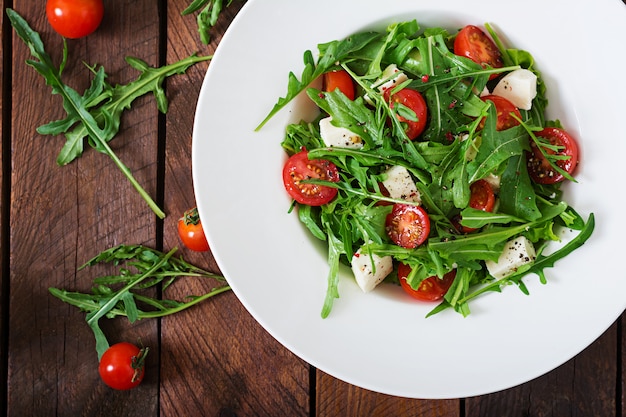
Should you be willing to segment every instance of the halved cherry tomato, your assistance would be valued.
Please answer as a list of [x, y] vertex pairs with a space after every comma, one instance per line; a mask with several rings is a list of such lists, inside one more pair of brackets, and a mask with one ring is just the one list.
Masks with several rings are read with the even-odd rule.
[[[563, 148], [556, 152], [549, 149], [545, 149], [546, 153], [554, 155], [568, 156], [570, 158], [555, 161], [557, 166], [569, 174], [573, 173], [578, 163], [578, 146], [576, 140], [563, 129], [548, 127], [540, 131], [535, 133], [536, 136], [548, 140], [551, 145], [557, 146]], [[533, 140], [530, 141], [531, 151], [527, 155], [527, 165], [530, 177], [535, 182], [541, 184], [553, 184], [563, 180], [564, 176], [552, 168]]]
[[[488, 37], [486, 33], [476, 26], [472, 25], [468, 25], [461, 29], [457, 35], [454, 44], [454, 54], [466, 57], [479, 64], [484, 68], [500, 68], [504, 65], [501, 54], [495, 43]], [[491, 74], [490, 79], [496, 78], [499, 74]]]
[[399, 121], [407, 124], [406, 133], [409, 139], [412, 140], [416, 139], [425, 129], [427, 122], [427, 116], [428, 114], [427, 105], [423, 97], [418, 91], [409, 88], [405, 88], [395, 93], [389, 98], [389, 90], [385, 90], [385, 99], [390, 102], [390, 106], [393, 110], [395, 102], [401, 104], [407, 107], [414, 112], [417, 120], [409, 120], [399, 115], [397, 116]]
[[46, 5], [46, 12], [47, 18], [53, 29], [63, 37], [72, 39], [87, 36], [96, 30], [100, 24], [104, 15], [104, 8], [102, 0], [47, 0]]
[[323, 90], [329, 92], [338, 89], [348, 98], [353, 101], [355, 97], [355, 90], [353, 81], [351, 77], [347, 71], [343, 70], [335, 70], [324, 73], [323, 78]]
[[[494, 104], [497, 113], [496, 130], [499, 131], [508, 129], [515, 126], [519, 125], [519, 121], [513, 117], [512, 113], [520, 119], [521, 119], [521, 114], [518, 108], [506, 98], [494, 95], [487, 95], [480, 98], [485, 102], [490, 101]], [[479, 128], [484, 127], [484, 119], [482, 120]]]
[[208, 242], [204, 232], [202, 224], [196, 207], [184, 212], [183, 216], [178, 221], [178, 226], [177, 228], [180, 239], [187, 248], [194, 251], [204, 252], [209, 250]]
[[470, 191], [471, 193], [469, 203], [469, 207], [479, 210], [490, 212], [493, 210], [495, 203], [495, 194], [489, 182], [481, 178], [470, 185]]
[[104, 383], [110, 387], [117, 390], [129, 390], [139, 385], [142, 381], [145, 371], [145, 359], [148, 352], [148, 348], [140, 348], [128, 342], [121, 342], [111, 346], [105, 351], [100, 360], [99, 367], [99, 373]]
[[[470, 185], [470, 193], [469, 207], [479, 210], [489, 212], [493, 211], [495, 204], [495, 194], [490, 184], [485, 179], [480, 179]], [[453, 225], [462, 233], [471, 233], [477, 230], [477, 229], [461, 225], [461, 216], [457, 215], [452, 220]]]
[[406, 279], [411, 271], [410, 266], [400, 263], [398, 267], [398, 276], [401, 286], [405, 292], [414, 298], [423, 301], [436, 301], [442, 298], [446, 294], [453, 282], [456, 276], [456, 271], [455, 269], [447, 273], [441, 278], [434, 276], [427, 278], [421, 282], [417, 290], [413, 289], [408, 283]]
[[405, 204], [397, 204], [393, 206], [391, 213], [387, 214], [385, 227], [388, 235], [393, 242], [402, 247], [411, 249], [420, 245], [426, 241], [430, 232], [430, 220], [428, 215], [424, 209], [420, 206]]
[[328, 203], [336, 196], [338, 192], [336, 188], [323, 185], [307, 183], [303, 183], [302, 180], [312, 179], [316, 179], [334, 182], [339, 182], [339, 176], [337, 168], [332, 162], [325, 160], [310, 160], [308, 157], [308, 151], [302, 150], [289, 158], [285, 164], [283, 170], [283, 180], [285, 188], [291, 197], [299, 203], [311, 206], [319, 206]]

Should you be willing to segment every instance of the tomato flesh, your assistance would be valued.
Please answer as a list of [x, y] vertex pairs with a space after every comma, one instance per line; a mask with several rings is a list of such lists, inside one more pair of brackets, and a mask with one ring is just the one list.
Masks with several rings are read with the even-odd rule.
[[470, 196], [469, 207], [488, 212], [492, 212], [495, 205], [495, 194], [490, 184], [485, 179], [480, 179], [470, 185], [470, 190], [471, 194]]
[[[552, 145], [562, 148], [556, 152], [550, 149], [545, 149], [546, 153], [553, 155], [568, 156], [569, 158], [556, 161], [556, 165], [567, 173], [571, 175], [578, 164], [579, 154], [577, 142], [572, 136], [562, 129], [549, 127], [535, 133], [536, 136], [545, 139]], [[531, 140], [531, 151], [527, 155], [527, 165], [529, 174], [532, 180], [539, 184], [552, 184], [565, 180], [564, 176], [553, 168], [537, 146], [535, 142]]]
[[147, 353], [147, 349], [140, 349], [136, 346], [127, 342], [121, 342], [111, 346], [105, 351], [100, 360], [99, 367], [99, 373], [104, 383], [110, 387], [117, 390], [128, 390], [137, 386], [142, 382], [145, 372], [144, 361]]
[[304, 180], [311, 179], [315, 179], [333, 182], [339, 182], [339, 176], [337, 168], [332, 162], [325, 160], [310, 160], [308, 156], [308, 151], [302, 150], [289, 158], [285, 164], [283, 170], [283, 181], [285, 188], [291, 197], [299, 203], [311, 206], [320, 206], [329, 202], [336, 196], [338, 192], [336, 188], [323, 185], [301, 182]]
[[324, 73], [323, 79], [324, 91], [330, 92], [339, 89], [345, 96], [351, 100], [354, 100], [355, 96], [355, 90], [353, 81], [351, 77], [347, 71], [343, 70], [335, 70]]
[[[479, 64], [484, 68], [499, 68], [503, 67], [503, 62], [501, 54], [495, 43], [488, 37], [486, 33], [476, 26], [472, 25], [468, 25], [461, 29], [455, 38], [454, 47], [454, 54], [466, 57]], [[496, 78], [499, 74], [491, 74], [490, 79]]]
[[99, 26], [104, 15], [104, 8], [102, 0], [47, 0], [46, 5], [46, 15], [49, 22], [53, 29], [63, 37], [73, 39], [84, 37], [94, 32]]
[[390, 90], [385, 91], [385, 98], [390, 102], [390, 106], [393, 110], [395, 104], [402, 104], [414, 112], [417, 120], [410, 120], [398, 114], [397, 117], [399, 121], [406, 124], [406, 131], [407, 137], [411, 140], [416, 139], [426, 128], [428, 112], [426, 103], [423, 97], [418, 91], [408, 88], [404, 88], [389, 97]]
[[398, 277], [402, 288], [407, 294], [416, 299], [423, 301], [436, 301], [441, 299], [446, 294], [453, 282], [456, 276], [456, 270], [453, 270], [447, 273], [441, 278], [434, 276], [427, 278], [421, 282], [417, 290], [412, 288], [407, 281], [407, 277], [411, 271], [411, 267], [401, 262], [398, 266]]
[[[483, 179], [479, 179], [470, 185], [470, 198], [468, 206], [477, 210], [480, 210], [488, 212], [492, 212], [495, 206], [495, 194], [490, 183]], [[472, 233], [478, 229], [468, 227], [461, 224], [461, 216], [459, 215], [452, 219], [453, 224], [461, 233]]]
[[413, 205], [396, 203], [393, 207], [391, 213], [387, 214], [385, 228], [388, 236], [396, 245], [410, 249], [417, 247], [426, 241], [430, 232], [430, 220], [428, 215], [422, 207]]
[[209, 250], [209, 245], [202, 226], [197, 209], [195, 207], [186, 211], [183, 216], [178, 221], [177, 229], [180, 239], [187, 248], [194, 251], [204, 252]]
[[[497, 131], [505, 130], [519, 125], [519, 121], [513, 115], [517, 116], [517, 118], [521, 119], [521, 114], [518, 108], [506, 98], [495, 95], [487, 95], [480, 98], [485, 102], [490, 101], [494, 104], [497, 115], [496, 128]], [[484, 127], [484, 118], [481, 122], [480, 128]]]

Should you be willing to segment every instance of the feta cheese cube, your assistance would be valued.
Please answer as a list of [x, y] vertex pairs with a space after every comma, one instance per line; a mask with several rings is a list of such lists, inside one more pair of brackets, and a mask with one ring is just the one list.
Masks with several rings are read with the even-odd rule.
[[382, 182], [383, 185], [388, 192], [390, 197], [396, 199], [401, 199], [418, 203], [421, 201], [419, 192], [414, 181], [409, 172], [404, 166], [393, 166], [386, 170], [384, 174], [386, 178]]
[[387, 275], [392, 272], [393, 268], [392, 256], [387, 256], [381, 257], [375, 254], [370, 254], [360, 249], [353, 255], [351, 262], [351, 267], [357, 283], [361, 290], [366, 293], [371, 291], [384, 280]]
[[380, 79], [382, 80], [389, 79], [377, 87], [379, 91], [382, 94], [387, 90], [391, 89], [409, 79], [403, 72], [399, 70], [395, 64], [390, 64], [392, 65], [387, 66], [383, 72]]
[[494, 88], [492, 94], [508, 99], [513, 104], [520, 109], [530, 110], [532, 105], [532, 101], [535, 97], [537, 93], [537, 77], [532, 71], [525, 69], [517, 69], [505, 75]]
[[332, 117], [327, 117], [320, 120], [319, 124], [320, 130], [320, 135], [327, 147], [338, 147], [359, 149], [363, 147], [363, 141], [361, 137], [348, 129], [341, 127], [334, 126], [332, 123]]
[[521, 236], [507, 242], [504, 247], [503, 251], [496, 263], [490, 260], [485, 261], [489, 274], [498, 279], [506, 277], [516, 272], [518, 268], [526, 264], [534, 262], [536, 255], [535, 249], [532, 243], [525, 236]]

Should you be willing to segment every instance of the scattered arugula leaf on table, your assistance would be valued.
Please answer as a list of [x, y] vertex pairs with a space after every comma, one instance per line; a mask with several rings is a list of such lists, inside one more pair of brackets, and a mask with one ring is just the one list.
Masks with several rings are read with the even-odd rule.
[[[56, 288], [49, 288], [50, 293], [61, 300], [79, 308], [87, 313], [86, 320], [94, 334], [99, 359], [109, 346], [108, 340], [99, 326], [99, 320], [104, 317], [109, 318], [124, 316], [132, 323], [141, 319], [162, 317], [182, 311], [218, 294], [228, 291], [230, 287], [223, 276], [206, 271], [187, 262], [182, 258], [173, 257], [177, 249], [175, 248], [165, 253], [140, 245], [120, 245], [104, 251], [84, 264], [80, 269], [104, 263], [111, 263], [119, 267], [119, 274], [99, 277], [94, 279], [91, 293], [72, 292]], [[190, 295], [185, 297], [186, 301], [179, 301], [171, 299], [157, 299], [141, 293], [147, 289], [160, 285], [163, 294], [172, 283], [182, 277], [193, 277], [209, 279], [219, 284], [201, 296]]]
[[207, 45], [210, 41], [210, 31], [215, 25], [224, 8], [230, 6], [233, 0], [227, 0], [225, 6], [223, 0], [194, 0], [188, 7], [181, 12], [182, 15], [188, 15], [203, 9], [198, 13], [197, 20], [198, 30], [200, 38], [203, 44]]
[[63, 61], [57, 69], [50, 56], [46, 51], [41, 38], [18, 13], [11, 9], [7, 9], [7, 14], [16, 33], [28, 46], [35, 60], [30, 59], [25, 61], [45, 78], [46, 82], [52, 89], [52, 93], [62, 95], [63, 105], [68, 117], [41, 126], [37, 129], [38, 133], [46, 135], [56, 135], [65, 134], [66, 141], [56, 161], [62, 167], [82, 155], [85, 138], [94, 149], [109, 156], [159, 218], [164, 218], [165, 214], [132, 175], [131, 171], [117, 156], [108, 144], [118, 133], [123, 111], [131, 108], [134, 100], [150, 92], [156, 97], [158, 110], [165, 114], [168, 103], [162, 84], [167, 77], [183, 73], [194, 64], [211, 59], [211, 56], [202, 56], [192, 55], [175, 63], [157, 68], [150, 67], [146, 62], [134, 57], [127, 57], [126, 62], [141, 73], [135, 80], [125, 85], [110, 85], [106, 80], [106, 74], [103, 68], [90, 68], [95, 75], [89, 88], [82, 95], [62, 81], [62, 73], [67, 57], [67, 46], [64, 42]]

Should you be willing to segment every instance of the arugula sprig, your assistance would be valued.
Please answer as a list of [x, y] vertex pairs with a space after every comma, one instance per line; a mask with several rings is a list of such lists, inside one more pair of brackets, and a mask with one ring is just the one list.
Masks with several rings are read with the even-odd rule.
[[48, 54], [40, 37], [16, 11], [7, 8], [7, 15], [18, 36], [27, 44], [34, 59], [25, 61], [45, 78], [46, 83], [52, 88], [52, 93], [61, 95], [67, 116], [63, 119], [54, 121], [37, 128], [38, 133], [46, 135], [56, 135], [65, 134], [66, 141], [57, 158], [57, 163], [62, 166], [67, 164], [82, 155], [85, 140], [96, 150], [109, 156], [158, 217], [163, 219], [166, 215], [137, 181], [128, 167], [121, 161], [108, 144], [118, 133], [123, 112], [131, 107], [134, 100], [148, 93], [153, 93], [156, 99], [158, 111], [167, 112], [168, 101], [162, 83], [169, 76], [183, 73], [194, 64], [211, 59], [210, 56], [191, 56], [172, 64], [157, 68], [150, 67], [146, 62], [134, 57], [127, 57], [126, 62], [141, 73], [135, 80], [125, 85], [110, 85], [106, 80], [106, 74], [103, 68], [89, 68], [95, 74], [91, 84], [81, 95], [63, 81], [62, 74], [67, 58], [67, 44], [64, 42], [63, 63], [57, 68]]
[[223, 0], [194, 0], [189, 6], [182, 11], [180, 15], [188, 15], [200, 11], [197, 16], [198, 32], [202, 43], [206, 45], [210, 42], [210, 31], [215, 25], [224, 8], [229, 7], [233, 0], [227, 0], [225, 5]]
[[[165, 253], [140, 245], [120, 245], [104, 251], [84, 264], [78, 270], [106, 262], [119, 267], [119, 274], [99, 277], [93, 279], [92, 293], [73, 292], [56, 288], [49, 288], [50, 293], [61, 300], [77, 307], [86, 312], [86, 320], [94, 334], [99, 359], [109, 346], [108, 341], [99, 324], [101, 318], [127, 317], [130, 323], [142, 319], [163, 317], [185, 310], [209, 298], [231, 289], [223, 276], [206, 271], [187, 262], [182, 258], [173, 257], [177, 249], [175, 248]], [[207, 279], [218, 284], [208, 292], [200, 296], [192, 295], [185, 297], [186, 301], [179, 301], [172, 299], [158, 299], [141, 293], [160, 284], [162, 294], [177, 280], [186, 277]]]

